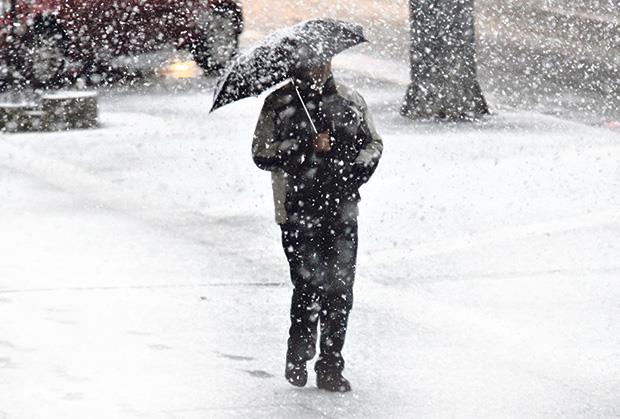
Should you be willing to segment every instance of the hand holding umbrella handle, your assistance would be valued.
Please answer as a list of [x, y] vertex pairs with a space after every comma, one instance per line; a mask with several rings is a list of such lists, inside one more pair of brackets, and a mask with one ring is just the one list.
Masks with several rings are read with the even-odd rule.
[[330, 152], [332, 148], [331, 145], [331, 140], [332, 142], [330, 131], [318, 134], [313, 140], [312, 145], [315, 153], [322, 154]]

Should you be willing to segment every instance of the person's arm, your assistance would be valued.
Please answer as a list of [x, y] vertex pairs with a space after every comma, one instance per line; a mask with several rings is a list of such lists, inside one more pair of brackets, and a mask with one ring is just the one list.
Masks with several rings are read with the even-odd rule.
[[281, 169], [289, 172], [293, 171], [303, 163], [305, 155], [305, 151], [297, 139], [281, 140], [276, 130], [276, 112], [266, 102], [261, 112], [254, 134], [252, 148], [252, 155], [255, 163], [260, 169], [271, 171]]
[[337, 187], [342, 191], [346, 193], [356, 194], [360, 186], [367, 182], [375, 171], [381, 157], [383, 149], [383, 143], [381, 138], [375, 128], [366, 104], [362, 97], [358, 96], [358, 105], [362, 115], [361, 123], [357, 132], [357, 136], [361, 141], [362, 145], [355, 159], [340, 169], [337, 179]]
[[383, 152], [383, 143], [382, 139], [376, 130], [366, 103], [360, 95], [363, 118], [358, 135], [362, 137], [363, 143], [362, 147], [357, 157], [354, 161], [353, 168], [353, 174], [357, 181], [358, 187], [367, 182], [374, 173], [377, 167]]
[[336, 178], [336, 184], [338, 189], [346, 194], [357, 194], [359, 187], [368, 181], [373, 174], [377, 167], [383, 151], [383, 143], [381, 138], [375, 128], [366, 104], [362, 97], [358, 96], [358, 106], [362, 114], [362, 118], [357, 133], [357, 138], [361, 139], [361, 147], [355, 159], [347, 164], [340, 168], [339, 173]]

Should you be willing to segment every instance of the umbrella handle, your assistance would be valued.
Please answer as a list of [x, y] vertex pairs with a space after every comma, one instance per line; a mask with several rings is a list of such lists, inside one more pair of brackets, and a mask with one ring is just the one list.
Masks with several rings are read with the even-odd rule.
[[318, 132], [316, 127], [311, 117], [303, 99], [297, 86], [294, 82], [295, 90], [304, 110], [306, 114], [307, 118], [310, 123], [314, 133], [318, 136]]

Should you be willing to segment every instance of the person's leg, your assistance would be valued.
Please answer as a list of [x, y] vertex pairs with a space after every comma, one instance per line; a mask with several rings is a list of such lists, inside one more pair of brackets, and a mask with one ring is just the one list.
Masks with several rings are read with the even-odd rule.
[[297, 362], [306, 361], [312, 359], [315, 355], [316, 349], [318, 318], [319, 296], [316, 290], [306, 284], [294, 288], [292, 297], [290, 313], [291, 324], [289, 331], [287, 359]]
[[335, 223], [328, 230], [330, 235], [326, 249], [325, 259], [329, 269], [328, 279], [322, 292], [320, 319], [321, 323], [321, 339], [320, 346], [321, 352], [315, 367], [318, 379], [327, 378], [328, 383], [323, 383], [325, 388], [340, 391], [350, 389], [347, 381], [342, 378], [341, 374], [345, 364], [342, 353], [346, 335], [349, 313], [353, 304], [353, 288], [355, 273], [358, 240], [357, 233], [357, 221], [355, 216]]
[[301, 386], [305, 385], [307, 378], [305, 362], [313, 358], [316, 352], [316, 348], [319, 302], [320, 295], [315, 285], [314, 280], [316, 270], [313, 266], [314, 260], [313, 255], [314, 239], [305, 234], [303, 229], [294, 224], [283, 224], [282, 229], [282, 241], [284, 250], [289, 263], [291, 279], [294, 287], [291, 301], [290, 316], [291, 324], [289, 332], [287, 355], [286, 377], [292, 384]]

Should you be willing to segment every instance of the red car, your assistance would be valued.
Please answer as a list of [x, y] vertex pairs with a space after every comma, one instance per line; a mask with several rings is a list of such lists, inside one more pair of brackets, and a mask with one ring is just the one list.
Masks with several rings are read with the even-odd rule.
[[237, 0], [0, 0], [0, 79], [20, 79], [35, 87], [45, 87], [50, 86], [67, 77], [68, 71], [90, 74], [100, 71], [115, 57], [152, 51], [165, 45], [191, 51], [197, 63], [207, 71], [219, 69], [236, 53], [239, 35], [243, 26], [241, 7]]

